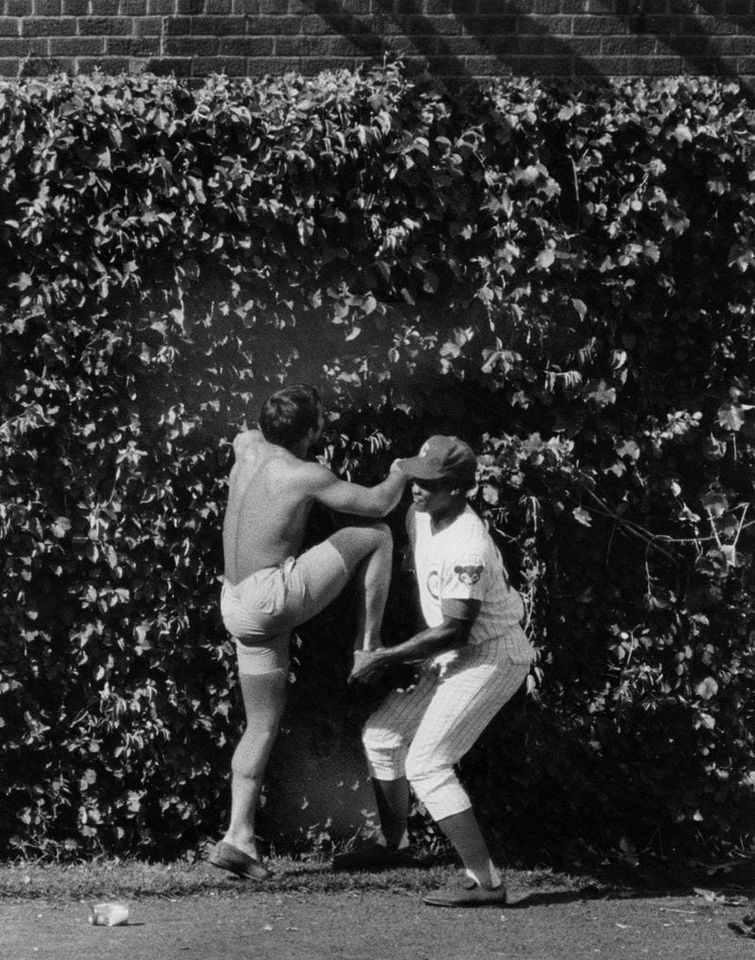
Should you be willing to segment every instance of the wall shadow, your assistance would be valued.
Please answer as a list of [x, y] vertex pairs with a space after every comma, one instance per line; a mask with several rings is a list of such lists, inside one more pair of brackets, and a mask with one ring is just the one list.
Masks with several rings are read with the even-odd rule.
[[[455, 39], [468, 42], [468, 50], [459, 53], [459, 43], [450, 42], [447, 34], [440, 33], [418, 0], [374, 0], [372, 16], [358, 15], [345, 10], [340, 0], [304, 0], [312, 13], [321, 17], [334, 33], [349, 39], [367, 60], [377, 60], [387, 53], [425, 63], [428, 72], [442, 79], [458, 78], [475, 85], [484, 82], [467, 64], [467, 58], [493, 58], [500, 67], [500, 75], [525, 75], [566, 78], [591, 83], [605, 83], [608, 78], [590, 57], [579, 52], [574, 41], [550, 33], [542, 17], [523, 10], [517, 0], [501, 0], [500, 11], [494, 16], [477, 14], [464, 0], [452, 0], [445, 9], [460, 27]], [[606, 3], [604, 9], [590, 12], [614, 16], [627, 30], [621, 36], [631, 43], [635, 39], [634, 59], [641, 60], [655, 51], [656, 56], [679, 59], [679, 72], [739, 79], [736, 69], [737, 57], [747, 55], [745, 48], [725, 59], [716, 40], [724, 34], [711, 35], [697, 18], [698, 8], [705, 16], [729, 23], [733, 33], [744, 38], [753, 35], [749, 18], [722, 11], [718, 0], [704, 0], [674, 14], [655, 15], [647, 12], [647, 0], [621, 0], [617, 3]], [[674, 18], [683, 29], [671, 30]], [[611, 58], [609, 53], [595, 53], [595, 57]], [[646, 41], [655, 40], [653, 52]], [[744, 89], [750, 91], [750, 85], [740, 80]], [[411, 42], [411, 49], [406, 49], [405, 37]]]

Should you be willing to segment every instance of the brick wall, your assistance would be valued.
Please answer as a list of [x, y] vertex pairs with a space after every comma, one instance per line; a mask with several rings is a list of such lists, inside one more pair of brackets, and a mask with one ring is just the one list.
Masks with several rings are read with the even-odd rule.
[[214, 71], [237, 75], [259, 75], [294, 68], [310, 74], [329, 67], [351, 67], [395, 52], [444, 76], [481, 78], [508, 73], [569, 77], [666, 75], [684, 72], [739, 77], [749, 82], [755, 78], [755, 0], [0, 0], [0, 76], [36, 75], [55, 71], [88, 72], [97, 66], [108, 72], [144, 70], [199, 77]]

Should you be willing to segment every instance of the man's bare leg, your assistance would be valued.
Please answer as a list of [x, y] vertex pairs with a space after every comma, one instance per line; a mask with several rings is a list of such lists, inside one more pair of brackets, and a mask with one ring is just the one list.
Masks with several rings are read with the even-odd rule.
[[224, 840], [255, 859], [259, 859], [256, 845], [255, 821], [266, 765], [278, 731], [286, 700], [287, 671], [276, 670], [269, 673], [255, 675], [241, 674], [240, 681], [246, 714], [246, 729], [233, 755], [231, 788], [232, 792], [230, 824]]
[[330, 570], [315, 547], [311, 552], [313, 561], [308, 565], [309, 551], [299, 558], [300, 567], [305, 567], [308, 586], [315, 603], [307, 612], [307, 619], [319, 612], [340, 594], [348, 582], [352, 582], [359, 596], [357, 630], [354, 645], [356, 651], [375, 649], [381, 645], [381, 628], [391, 580], [393, 545], [390, 529], [383, 523], [370, 523], [363, 526], [344, 527], [330, 536], [327, 541], [339, 552], [344, 568]]
[[[374, 547], [358, 565], [353, 576], [353, 585], [358, 595], [357, 633], [355, 638], [354, 649], [367, 651], [377, 649], [382, 645], [381, 636], [382, 624], [390, 586], [392, 567], [393, 543], [389, 528], [381, 523], [369, 529], [374, 538]], [[359, 537], [357, 542], [343, 549], [351, 549], [362, 544], [363, 538]], [[362, 528], [349, 528], [339, 533], [362, 531]], [[336, 543], [337, 548], [341, 551], [348, 565], [349, 561], [340, 544]]]

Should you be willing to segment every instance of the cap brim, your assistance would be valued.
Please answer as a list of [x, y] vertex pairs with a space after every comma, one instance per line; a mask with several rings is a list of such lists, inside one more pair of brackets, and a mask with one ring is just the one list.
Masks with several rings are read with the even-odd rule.
[[410, 477], [428, 480], [443, 479], [448, 475], [435, 465], [427, 457], [414, 457], [405, 459], [400, 461], [399, 466], [402, 471]]

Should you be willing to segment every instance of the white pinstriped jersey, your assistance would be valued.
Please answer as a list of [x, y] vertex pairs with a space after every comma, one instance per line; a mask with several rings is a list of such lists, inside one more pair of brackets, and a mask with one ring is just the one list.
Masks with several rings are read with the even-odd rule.
[[447, 527], [436, 534], [432, 534], [430, 516], [424, 512], [415, 511], [414, 559], [422, 612], [428, 627], [439, 626], [443, 621], [443, 600], [480, 600], [479, 612], [472, 624], [467, 642], [474, 645], [496, 638], [504, 638], [506, 652], [515, 663], [529, 662], [534, 653], [521, 628], [524, 611], [521, 595], [508, 583], [501, 557], [481, 518], [467, 505], [462, 513]]

